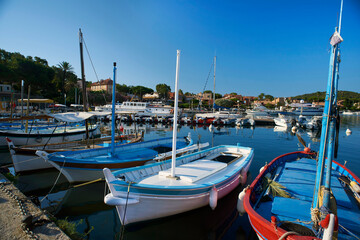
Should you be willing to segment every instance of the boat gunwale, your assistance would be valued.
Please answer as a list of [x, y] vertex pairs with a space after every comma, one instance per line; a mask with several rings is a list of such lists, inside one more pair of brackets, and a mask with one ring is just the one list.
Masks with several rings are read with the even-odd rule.
[[[202, 153], [220, 148], [226, 148], [230, 147], [235, 148], [241, 148], [245, 150], [250, 150], [250, 151], [245, 158], [239, 161], [243, 162], [240, 166], [234, 169], [227, 171], [227, 169], [221, 170], [226, 173], [221, 177], [219, 177], [216, 181], [212, 181], [208, 184], [204, 183], [197, 184], [193, 183], [190, 185], [168, 186], [155, 185], [151, 184], [132, 183], [130, 190], [135, 188], [140, 190], [141, 189], [155, 190], [164, 191], [180, 191], [181, 188], [187, 191], [191, 190], [195, 190], [206, 189], [213, 186], [221, 186], [231, 181], [238, 175], [240, 176], [242, 169], [246, 168], [252, 162], [254, 155], [254, 149], [249, 147], [238, 146], [230, 145], [221, 145], [219, 146], [204, 150], [184, 156], [178, 157], [176, 161], [180, 161], [181, 159], [191, 157], [195, 155], [201, 155]], [[126, 189], [128, 188], [129, 184], [127, 181], [121, 180], [117, 178], [115, 181], [109, 182], [109, 184]], [[171, 159], [161, 163], [157, 163], [131, 168], [134, 170], [138, 170], [143, 169], [147, 167], [151, 167], [166, 163], [171, 161]], [[120, 175], [121, 173], [125, 173], [130, 170], [119, 170], [116, 175]], [[131, 192], [134, 194], [142, 194], [144, 193], [138, 192]], [[239, 162], [233, 162], [232, 164], [234, 165]], [[117, 192], [121, 192], [123, 190], [117, 190]]]
[[[278, 166], [274, 165], [283, 158], [292, 155], [296, 155], [295, 159], [299, 157], [313, 156], [317, 153], [313, 152], [297, 151], [296, 152], [292, 152], [281, 155], [272, 160], [269, 164], [266, 165], [259, 175], [255, 178], [250, 186], [246, 191], [245, 195], [244, 202], [243, 202], [245, 210], [248, 215], [249, 221], [256, 233], [261, 235], [264, 239], [272, 239], [271, 237], [265, 238], [259, 229], [266, 229], [266, 232], [271, 232], [275, 236], [281, 236], [288, 232], [280, 227], [275, 228], [273, 223], [266, 219], [255, 210], [254, 210], [252, 201], [250, 200], [255, 193], [254, 190], [261, 184], [260, 180], [271, 170], [277, 167], [283, 163], [276, 164]], [[336, 166], [335, 170], [345, 176], [351, 176], [359, 185], [360, 181], [360, 178], [359, 178], [345, 166], [333, 160]], [[287, 237], [289, 239], [303, 239], [301, 240], [310, 239], [321, 239], [317, 238], [308, 236], [298, 236], [292, 235]]]

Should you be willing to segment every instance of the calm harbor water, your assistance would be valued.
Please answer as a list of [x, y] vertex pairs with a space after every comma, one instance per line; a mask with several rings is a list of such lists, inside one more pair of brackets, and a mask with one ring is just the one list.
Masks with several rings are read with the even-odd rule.
[[[219, 202], [217, 207], [213, 212], [210, 207], [206, 207], [178, 215], [145, 223], [135, 224], [125, 228], [123, 236], [121, 234], [122, 228], [115, 209], [103, 203], [105, 182], [99, 182], [79, 187], [71, 187], [63, 176], [60, 176], [55, 187], [50, 194], [46, 197], [59, 175], [57, 170], [38, 173], [19, 176], [16, 184], [25, 194], [39, 200], [42, 208], [46, 209], [60, 219], [67, 218], [68, 221], [77, 223], [77, 231], [81, 233], [90, 232], [84, 239], [216, 239], [257, 239], [246, 216], [239, 216], [236, 209], [237, 197], [242, 188], [238, 188]], [[303, 149], [295, 135], [278, 127], [266, 127], [244, 128], [227, 127], [217, 128], [210, 132], [207, 126], [179, 126], [178, 136], [185, 136], [190, 132], [194, 141], [207, 142], [215, 146], [223, 144], [239, 144], [255, 148], [255, 156], [249, 171], [248, 184], [255, 178], [260, 169], [265, 163], [282, 154], [289, 152]], [[338, 162], [343, 163], [346, 159], [348, 168], [360, 177], [360, 116], [343, 116], [341, 124], [339, 142]], [[172, 136], [172, 128], [164, 125], [137, 125], [136, 128], [145, 131], [145, 140]], [[315, 150], [319, 148], [320, 132], [299, 130], [299, 133], [306, 142], [311, 144], [311, 148]], [[0, 163], [3, 165], [11, 162], [9, 153], [3, 151], [0, 155]], [[352, 130], [352, 134], [347, 136], [345, 132], [348, 128]], [[132, 125], [123, 127], [128, 130], [136, 127]]]

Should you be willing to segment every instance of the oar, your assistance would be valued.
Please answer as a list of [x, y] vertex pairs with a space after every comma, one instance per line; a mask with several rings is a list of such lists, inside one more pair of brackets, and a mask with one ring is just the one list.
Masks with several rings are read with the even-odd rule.
[[307, 148], [306, 143], [303, 139], [299, 134], [296, 134], [297, 137], [300, 143], [306, 148], [306, 146]]

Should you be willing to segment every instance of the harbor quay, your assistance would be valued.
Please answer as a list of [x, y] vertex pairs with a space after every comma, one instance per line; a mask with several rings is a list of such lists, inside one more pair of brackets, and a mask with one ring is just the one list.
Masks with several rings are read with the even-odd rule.
[[10, 181], [6, 179], [4, 175], [0, 174], [0, 207], [1, 211], [0, 218], [0, 239], [35, 239], [54, 240], [58, 239], [65, 240], [70, 239], [67, 235], [56, 226], [54, 222], [50, 220], [46, 213], [40, 209], [13, 185]]

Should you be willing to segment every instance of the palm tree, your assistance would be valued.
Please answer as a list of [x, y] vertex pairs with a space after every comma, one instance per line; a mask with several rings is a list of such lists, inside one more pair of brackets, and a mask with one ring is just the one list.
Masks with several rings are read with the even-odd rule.
[[65, 82], [70, 74], [71, 73], [73, 73], [73, 68], [70, 64], [70, 63], [64, 61], [57, 65], [58, 69], [59, 67], [60, 72], [60, 76], [59, 76], [61, 80], [62, 86], [62, 97], [65, 103]]

